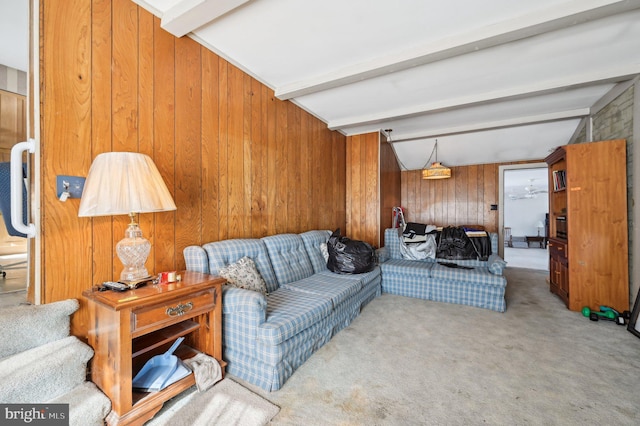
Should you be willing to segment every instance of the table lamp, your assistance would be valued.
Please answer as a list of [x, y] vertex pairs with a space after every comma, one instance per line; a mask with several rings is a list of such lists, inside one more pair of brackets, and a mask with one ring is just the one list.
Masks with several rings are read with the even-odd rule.
[[537, 236], [541, 236], [540, 233], [540, 229], [545, 227], [545, 225], [541, 222], [543, 221], [538, 221], [536, 225], [538, 234], [537, 235]]
[[128, 214], [132, 220], [125, 231], [125, 238], [117, 243], [116, 252], [124, 267], [120, 277], [121, 282], [129, 283], [150, 277], [145, 264], [151, 248], [150, 242], [142, 236], [142, 232], [135, 220], [135, 214], [177, 210], [176, 206], [169, 191], [152, 159], [144, 154], [132, 152], [110, 152], [97, 155], [90, 168], [81, 198], [78, 217], [89, 217]]

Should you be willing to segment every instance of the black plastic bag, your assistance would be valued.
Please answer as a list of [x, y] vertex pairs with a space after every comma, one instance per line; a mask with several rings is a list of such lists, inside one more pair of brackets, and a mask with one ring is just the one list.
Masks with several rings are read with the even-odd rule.
[[364, 241], [352, 240], [347, 237], [340, 235], [340, 229], [337, 229], [330, 237], [327, 243], [329, 256], [327, 264], [328, 269], [334, 273], [349, 274], [357, 274], [369, 272], [375, 267], [375, 256], [373, 247]]

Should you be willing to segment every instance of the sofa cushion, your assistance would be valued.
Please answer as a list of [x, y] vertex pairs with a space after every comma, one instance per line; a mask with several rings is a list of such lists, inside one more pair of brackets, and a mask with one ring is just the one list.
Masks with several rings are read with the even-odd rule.
[[[324, 244], [326, 251], [326, 244], [331, 233], [331, 231], [325, 230], [314, 230], [302, 233], [300, 235], [303, 240], [307, 253], [312, 264], [314, 272], [318, 273], [327, 269], [327, 259], [323, 256], [322, 245]], [[328, 257], [328, 250], [327, 255]]]
[[313, 267], [307, 253], [304, 242], [301, 236], [297, 234], [279, 234], [273, 236], [265, 237], [261, 239], [265, 243], [278, 284], [282, 285], [309, 277], [314, 273]]
[[375, 267], [370, 271], [365, 273], [357, 274], [340, 274], [332, 272], [328, 269], [319, 273], [319, 274], [328, 276], [333, 278], [337, 277], [342, 280], [351, 280], [359, 282], [361, 287], [365, 287], [374, 280], [381, 275], [381, 270], [379, 267]]
[[489, 272], [488, 268], [484, 267], [475, 267], [471, 269], [449, 267], [439, 264], [434, 264], [430, 272], [432, 278], [441, 280], [450, 281], [466, 282], [474, 284], [502, 286], [503, 288], [506, 284], [506, 281], [503, 277], [495, 275]]
[[281, 287], [297, 291], [304, 292], [308, 294], [321, 296], [331, 299], [334, 308], [344, 301], [350, 296], [355, 294], [362, 289], [362, 284], [360, 280], [341, 279], [341, 275], [335, 274], [331, 276], [324, 274], [315, 274], [310, 277], [290, 283], [285, 284]]
[[421, 261], [402, 259], [391, 259], [379, 265], [384, 275], [388, 274], [420, 276], [427, 278], [431, 277], [431, 270], [434, 266], [435, 262], [427, 260]]
[[329, 315], [332, 309], [332, 303], [329, 298], [284, 288], [280, 288], [268, 296], [266, 321], [258, 326], [257, 335], [258, 340], [271, 345], [277, 345], [318, 322]]
[[208, 243], [203, 246], [209, 259], [209, 273], [218, 275], [220, 269], [231, 263], [233, 263], [245, 256], [250, 257], [255, 264], [258, 271], [264, 280], [266, 284], [268, 292], [273, 292], [279, 287], [275, 276], [265, 244], [260, 239], [232, 239]]
[[250, 257], [245, 256], [237, 261], [219, 269], [218, 274], [227, 280], [228, 284], [236, 287], [259, 292], [265, 295], [268, 294], [265, 281], [264, 280], [259, 273], [253, 261]]

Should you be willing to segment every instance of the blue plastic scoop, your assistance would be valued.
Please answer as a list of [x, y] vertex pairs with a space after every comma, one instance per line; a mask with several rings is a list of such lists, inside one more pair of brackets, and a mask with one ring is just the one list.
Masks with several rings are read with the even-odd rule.
[[[135, 390], [147, 392], [159, 391], [170, 384], [191, 373], [178, 358], [173, 353], [185, 338], [180, 336], [164, 354], [157, 355], [148, 360], [140, 371], [133, 379], [132, 386]], [[178, 370], [180, 370], [181, 375], [177, 375]], [[187, 370], [185, 375], [183, 369]]]

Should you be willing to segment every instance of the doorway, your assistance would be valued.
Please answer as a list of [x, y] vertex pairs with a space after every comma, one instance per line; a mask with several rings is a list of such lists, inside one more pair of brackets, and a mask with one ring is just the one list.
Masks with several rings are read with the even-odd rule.
[[520, 165], [500, 166], [500, 234], [500, 253], [509, 267], [516, 267], [541, 270], [548, 270], [549, 260], [547, 248], [548, 236], [548, 171], [546, 163], [533, 163]]
[[[2, 191], [0, 195], [3, 199], [0, 223], [0, 306], [26, 302], [28, 288], [32, 282], [31, 255], [33, 251], [32, 242], [11, 226], [9, 194], [8, 169], [12, 147], [18, 143], [27, 140], [29, 134], [33, 134], [33, 116], [30, 101], [33, 81], [29, 81], [30, 67], [30, 40], [30, 9], [36, 1], [2, 2], [0, 14], [0, 39], [6, 42], [0, 42], [0, 122], [1, 126], [0, 139], [0, 160], [3, 164], [2, 170]], [[23, 169], [28, 172], [32, 167], [30, 163], [33, 159], [25, 156], [27, 166]], [[30, 194], [30, 185], [25, 180], [25, 187]], [[37, 303], [37, 299], [31, 298]]]

